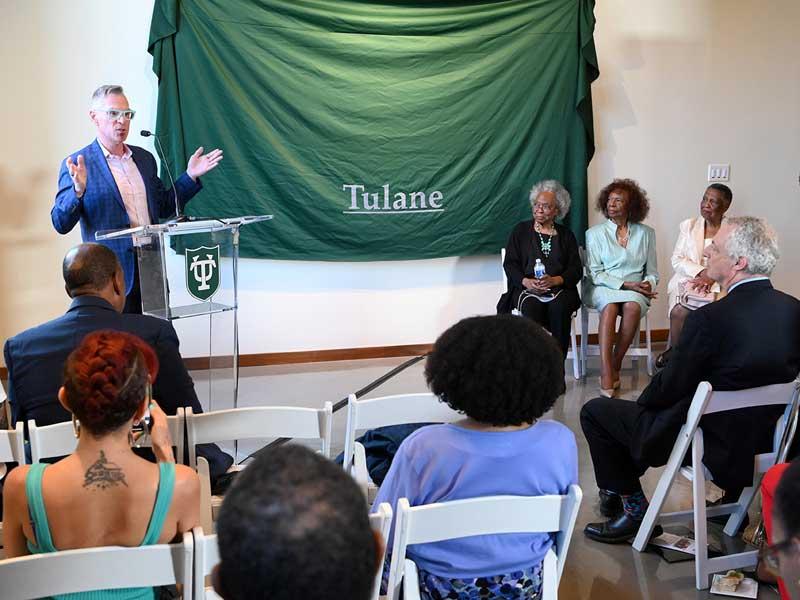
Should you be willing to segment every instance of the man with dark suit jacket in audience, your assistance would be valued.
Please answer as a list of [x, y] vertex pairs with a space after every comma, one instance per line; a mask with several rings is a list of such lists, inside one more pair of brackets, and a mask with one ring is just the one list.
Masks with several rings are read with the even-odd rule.
[[[5, 362], [8, 372], [8, 394], [12, 412], [12, 425], [32, 419], [41, 426], [70, 420], [71, 416], [59, 403], [57, 393], [62, 383], [63, 366], [68, 355], [88, 333], [98, 330], [111, 329], [136, 334], [150, 344], [156, 351], [160, 364], [158, 376], [153, 385], [154, 397], [165, 412], [174, 415], [179, 407], [191, 407], [195, 413], [202, 412], [191, 377], [187, 371], [180, 354], [178, 337], [170, 322], [149, 316], [122, 313], [126, 300], [125, 278], [121, 267], [113, 251], [101, 244], [83, 243], [69, 250], [64, 259], [62, 268], [66, 292], [72, 300], [71, 306], [63, 316], [23, 332], [7, 340], [4, 350]], [[208, 459], [212, 477], [218, 477], [232, 465], [232, 458], [213, 444], [198, 446], [198, 453]]]
[[[800, 301], [773, 288], [769, 277], [779, 258], [776, 236], [764, 220], [748, 217], [726, 219], [704, 254], [707, 261], [706, 273], [728, 292], [725, 297], [689, 314], [670, 363], [651, 380], [635, 403], [599, 397], [588, 402], [581, 411], [581, 425], [588, 441], [600, 494], [600, 511], [610, 520], [586, 525], [585, 534], [598, 542], [623, 543], [635, 535], [648, 505], [638, 479], [648, 468], [666, 464], [699, 383], [707, 380], [715, 390], [731, 391], [793, 381], [800, 370]], [[774, 428], [784, 406], [767, 406], [707, 415], [701, 420], [705, 444], [704, 464], [731, 501], [735, 501], [742, 488], [752, 484], [753, 455], [770, 450]]]

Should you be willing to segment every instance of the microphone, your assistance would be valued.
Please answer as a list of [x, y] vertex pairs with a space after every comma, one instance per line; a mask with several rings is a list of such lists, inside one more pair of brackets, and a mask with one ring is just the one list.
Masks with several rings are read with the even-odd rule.
[[141, 130], [139, 134], [143, 137], [154, 137], [162, 162], [166, 169], [169, 177], [174, 196], [175, 210], [176, 217], [175, 217], [174, 222], [181, 222], [187, 219], [180, 214], [179, 201], [178, 203], [177, 192], [173, 177], [166, 157], [160, 142], [160, 136], [157, 134], [147, 130]]

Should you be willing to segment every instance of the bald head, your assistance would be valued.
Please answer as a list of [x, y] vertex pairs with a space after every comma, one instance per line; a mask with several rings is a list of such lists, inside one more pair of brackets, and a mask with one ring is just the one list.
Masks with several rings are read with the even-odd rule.
[[84, 295], [94, 295], [99, 296], [107, 300], [120, 311], [118, 294], [122, 293], [122, 306], [124, 306], [124, 282], [120, 265], [114, 252], [104, 245], [95, 243], [82, 243], [69, 250], [63, 259], [62, 272], [67, 293], [72, 298]]

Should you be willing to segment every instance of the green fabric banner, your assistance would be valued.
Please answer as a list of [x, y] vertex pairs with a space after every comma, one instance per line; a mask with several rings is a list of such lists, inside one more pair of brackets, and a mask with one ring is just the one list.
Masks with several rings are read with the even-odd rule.
[[574, 201], [566, 221], [582, 242], [587, 222], [587, 165], [594, 151], [590, 84], [599, 75], [593, 40], [594, 0], [420, 1], [296, 0], [156, 0], [149, 44], [159, 82], [157, 130], [163, 134], [169, 163], [180, 173], [190, 152], [199, 145], [223, 148], [226, 159], [204, 179], [205, 190], [188, 205], [187, 214], [217, 217], [272, 213], [276, 220], [243, 229], [241, 256], [313, 260], [395, 260], [495, 253], [503, 246], [514, 223], [531, 216], [527, 193], [537, 180], [553, 178], [564, 182]]

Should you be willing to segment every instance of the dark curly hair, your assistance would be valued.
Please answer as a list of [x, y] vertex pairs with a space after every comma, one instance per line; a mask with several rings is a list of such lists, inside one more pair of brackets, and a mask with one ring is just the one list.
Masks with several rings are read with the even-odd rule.
[[154, 381], [158, 371], [158, 361], [155, 351], [140, 338], [132, 334], [108, 330], [89, 333], [67, 359], [64, 370], [64, 384], [67, 404], [84, 429], [95, 436], [101, 436], [117, 429], [133, 417], [145, 397], [148, 380]]
[[600, 191], [596, 201], [596, 209], [608, 217], [607, 207], [609, 196], [613, 191], [626, 191], [628, 199], [628, 220], [631, 222], [639, 223], [645, 220], [649, 212], [650, 204], [645, 190], [641, 188], [637, 182], [631, 179], [615, 179]]
[[563, 356], [555, 339], [540, 326], [531, 320], [511, 315], [497, 315], [467, 318], [452, 326], [438, 338], [426, 362], [425, 377], [431, 391], [452, 408], [482, 423], [498, 426], [511, 426], [534, 421], [551, 408], [558, 396], [565, 392]]

